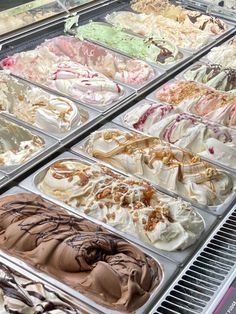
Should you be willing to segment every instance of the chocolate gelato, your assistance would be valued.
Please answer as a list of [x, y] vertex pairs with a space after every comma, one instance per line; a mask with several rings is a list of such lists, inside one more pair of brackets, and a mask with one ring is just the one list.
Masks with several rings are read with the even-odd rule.
[[160, 267], [152, 258], [145, 255], [137, 248], [121, 238], [110, 233], [105, 229], [83, 218], [79, 218], [68, 214], [60, 207], [34, 194], [23, 193], [1, 197], [0, 204], [0, 248], [9, 253], [24, 260], [28, 264], [39, 270], [49, 274], [100, 304], [114, 310], [123, 311], [133, 311], [142, 306], [148, 299], [152, 290], [159, 284], [162, 276]]

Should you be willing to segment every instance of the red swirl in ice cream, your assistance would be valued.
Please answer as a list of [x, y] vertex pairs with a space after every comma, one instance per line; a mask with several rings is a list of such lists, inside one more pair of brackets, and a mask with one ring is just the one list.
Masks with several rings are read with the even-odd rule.
[[102, 106], [111, 105], [123, 95], [124, 91], [122, 87], [118, 84], [109, 79], [99, 72], [89, 69], [88, 67], [76, 62], [71, 61], [67, 56], [57, 56], [46, 47], [43, 46], [30, 51], [22, 52], [2, 60], [0, 64], [4, 69], [8, 69], [14, 74], [34, 82], [42, 84], [61, 92], [87, 104]]
[[155, 96], [157, 100], [167, 103], [173, 106], [177, 106], [183, 112], [187, 111], [191, 113], [199, 116], [204, 117], [215, 122], [231, 127], [236, 128], [236, 96], [221, 92], [214, 89], [193, 81], [187, 81], [177, 80], [173, 82], [168, 83], [156, 92]]
[[201, 119], [189, 114], [181, 113], [180, 108], [169, 105], [153, 103], [144, 100], [137, 106], [127, 112], [123, 118], [125, 124], [135, 129], [143, 132], [152, 136], [156, 136], [163, 140], [182, 148], [188, 149], [192, 152], [219, 162], [232, 168], [236, 168], [236, 132], [233, 130], [206, 120]]
[[69, 57], [71, 61], [80, 63], [89, 67], [89, 68], [99, 72], [112, 79], [118, 80], [123, 83], [127, 83], [133, 85], [139, 85], [149, 80], [154, 76], [154, 72], [151, 66], [141, 60], [135, 59], [127, 59], [120, 55], [114, 53], [102, 47], [89, 42], [85, 40], [82, 41], [74, 37], [66, 36], [60, 36], [46, 41], [40, 46], [46, 47], [57, 56], [65, 56]]

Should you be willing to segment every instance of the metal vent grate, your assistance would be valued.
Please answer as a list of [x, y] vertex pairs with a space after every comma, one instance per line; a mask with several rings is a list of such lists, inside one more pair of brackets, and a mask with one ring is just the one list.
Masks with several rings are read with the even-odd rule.
[[236, 208], [235, 206], [223, 220], [215, 231], [177, 278], [151, 312], [153, 314], [186, 314], [211, 313], [220, 300], [223, 295], [221, 296], [222, 289], [230, 279], [232, 277], [233, 271], [236, 271]]

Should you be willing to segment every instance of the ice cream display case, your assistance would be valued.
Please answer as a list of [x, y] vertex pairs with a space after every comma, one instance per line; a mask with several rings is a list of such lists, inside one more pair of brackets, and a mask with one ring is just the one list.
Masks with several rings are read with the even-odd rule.
[[[19, 5], [11, 10], [6, 2], [1, 8], [16, 16], [22, 16], [21, 22], [29, 21], [29, 25], [2, 37], [0, 56], [0, 303], [0, 313], [81, 314], [151, 314], [219, 314], [232, 298], [226, 290], [232, 290], [236, 257], [235, 253], [236, 153], [236, 144], [235, 25], [226, 18], [208, 14], [206, 7], [200, 4], [197, 11], [188, 1], [148, 0], [118, 1], [25, 1], [23, 5], [17, 0], [8, 5]], [[54, 7], [57, 15], [46, 18], [42, 23], [35, 22], [41, 15]], [[36, 19], [32, 25], [30, 15]]]

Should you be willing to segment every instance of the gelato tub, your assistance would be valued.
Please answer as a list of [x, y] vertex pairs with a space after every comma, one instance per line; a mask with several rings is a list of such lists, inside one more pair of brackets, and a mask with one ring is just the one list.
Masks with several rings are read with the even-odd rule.
[[164, 39], [160, 38], [147, 38], [139, 37], [129, 33], [125, 32], [118, 28], [113, 27], [109, 24], [100, 22], [94, 22], [92, 21], [88, 23], [77, 27], [72, 30], [78, 38], [82, 38], [94, 41], [112, 48], [129, 55], [133, 57], [139, 58], [154, 64], [165, 65], [172, 64], [183, 58], [183, 55], [173, 43]]
[[206, 64], [202, 62], [198, 62], [191, 66], [186, 70], [179, 75], [179, 78], [183, 78], [187, 80], [193, 80], [197, 82], [202, 83], [217, 90], [234, 94], [236, 94], [236, 69], [222, 67], [220, 64]]
[[182, 112], [188, 112], [197, 116], [199, 116], [211, 121], [221, 124], [228, 127], [235, 128], [236, 124], [236, 112], [235, 108], [236, 104], [236, 97], [235, 95], [219, 91], [202, 84], [198, 83], [194, 81], [176, 80], [172, 80], [156, 90], [147, 97], [148, 99], [168, 104], [178, 109]]
[[153, 252], [168, 258], [179, 264], [183, 264], [197, 248], [201, 239], [207, 234], [216, 221], [216, 216], [196, 208], [188, 203], [160, 192], [153, 186], [145, 181], [118, 172], [88, 159], [66, 152], [54, 159], [22, 182], [21, 186], [33, 192], [37, 193], [63, 206], [67, 206], [69, 211], [89, 219], [130, 240]]
[[171, 105], [163, 104], [146, 100], [142, 100], [134, 106], [113, 120], [126, 127], [142, 132], [151, 136], [155, 136], [176, 146], [189, 150], [193, 153], [210, 160], [224, 167], [225, 166], [232, 171], [236, 171], [236, 133], [234, 130], [206, 120], [201, 119], [195, 116], [189, 114], [183, 113], [179, 110]]
[[234, 38], [227, 43], [217, 47], [212, 48], [210, 52], [206, 55], [206, 58], [212, 63], [219, 64], [224, 67], [236, 69], [236, 35]]
[[195, 50], [200, 49], [211, 41], [211, 36], [203, 31], [192, 26], [187, 27], [169, 18], [159, 15], [161, 16], [152, 15], [143, 13], [139, 14], [133, 12], [127, 11], [121, 11], [117, 12], [113, 12], [105, 17], [106, 21], [117, 27], [121, 27], [139, 35], [144, 36], [150, 38], [163, 38], [167, 40], [175, 43], [178, 47], [186, 49]]
[[[19, 267], [0, 257], [0, 279], [1, 283], [0, 292], [0, 313], [33, 313], [52, 314], [56, 313], [75, 314], [83, 314], [96, 313], [92, 309], [62, 292], [49, 285], [28, 272], [24, 271]], [[76, 303], [80, 304], [75, 305]]]
[[57, 141], [51, 138], [36, 131], [32, 131], [29, 129], [22, 126], [18, 125], [2, 116], [0, 116], [0, 169], [5, 173], [10, 174], [15, 173], [21, 169], [26, 168], [33, 164], [38, 158], [41, 158], [48, 153], [49, 153], [54, 146], [57, 146]]
[[[0, 200], [0, 210], [2, 217], [2, 237], [0, 241], [0, 246], [2, 250], [22, 260], [31, 267], [61, 281], [75, 290], [99, 304], [108, 308], [112, 312], [116, 310], [128, 312], [134, 311], [143, 306], [152, 294], [160, 285], [163, 279], [163, 268], [154, 258], [143, 253], [140, 249], [98, 225], [83, 218], [70, 215], [65, 210], [35, 194], [23, 192], [2, 196]], [[109, 277], [108, 286], [104, 281], [104, 276]], [[14, 227], [14, 233], [9, 231]], [[66, 253], [67, 259], [63, 258]], [[141, 295], [138, 299], [136, 294]], [[125, 301], [128, 297], [129, 302]]]
[[140, 87], [154, 78], [158, 73], [158, 71], [145, 62], [140, 60], [123, 56], [105, 48], [85, 40], [80, 40], [77, 38], [70, 36], [59, 36], [46, 41], [40, 46], [46, 47], [53, 53], [58, 56], [67, 56], [73, 61], [86, 65], [90, 68], [103, 74], [107, 77], [111, 79], [130, 86], [136, 87]]
[[180, 196], [189, 201], [197, 205], [203, 206], [213, 212], [220, 208], [225, 210], [234, 199], [235, 183], [235, 178], [225, 170], [215, 168], [212, 164], [205, 162], [198, 156], [186, 151], [163, 142], [158, 138], [145, 135], [116, 126], [112, 124], [108, 124], [93, 133], [80, 143], [73, 147], [73, 151], [79, 152], [85, 152], [85, 156], [90, 156], [120, 170], [124, 173], [129, 173], [150, 181], [167, 193]]
[[31, 126], [41, 130], [61, 140], [66, 139], [74, 133], [80, 131], [86, 127], [99, 116], [95, 111], [86, 108], [73, 102], [68, 99], [47, 92], [42, 89], [26, 83], [7, 74], [0, 70], [0, 93], [1, 97], [0, 104], [0, 110], [6, 114], [16, 118], [16, 120], [21, 120]]
[[178, 22], [182, 26], [187, 28], [189, 27], [193, 27], [202, 31], [206, 33], [206, 34], [217, 35], [224, 33], [227, 29], [227, 24], [222, 20], [216, 17], [202, 13], [203, 12], [186, 9], [182, 6], [173, 4], [167, 0], [136, 0], [131, 3], [131, 8], [135, 11], [142, 13], [152, 14], [158, 16], [160, 15]]

